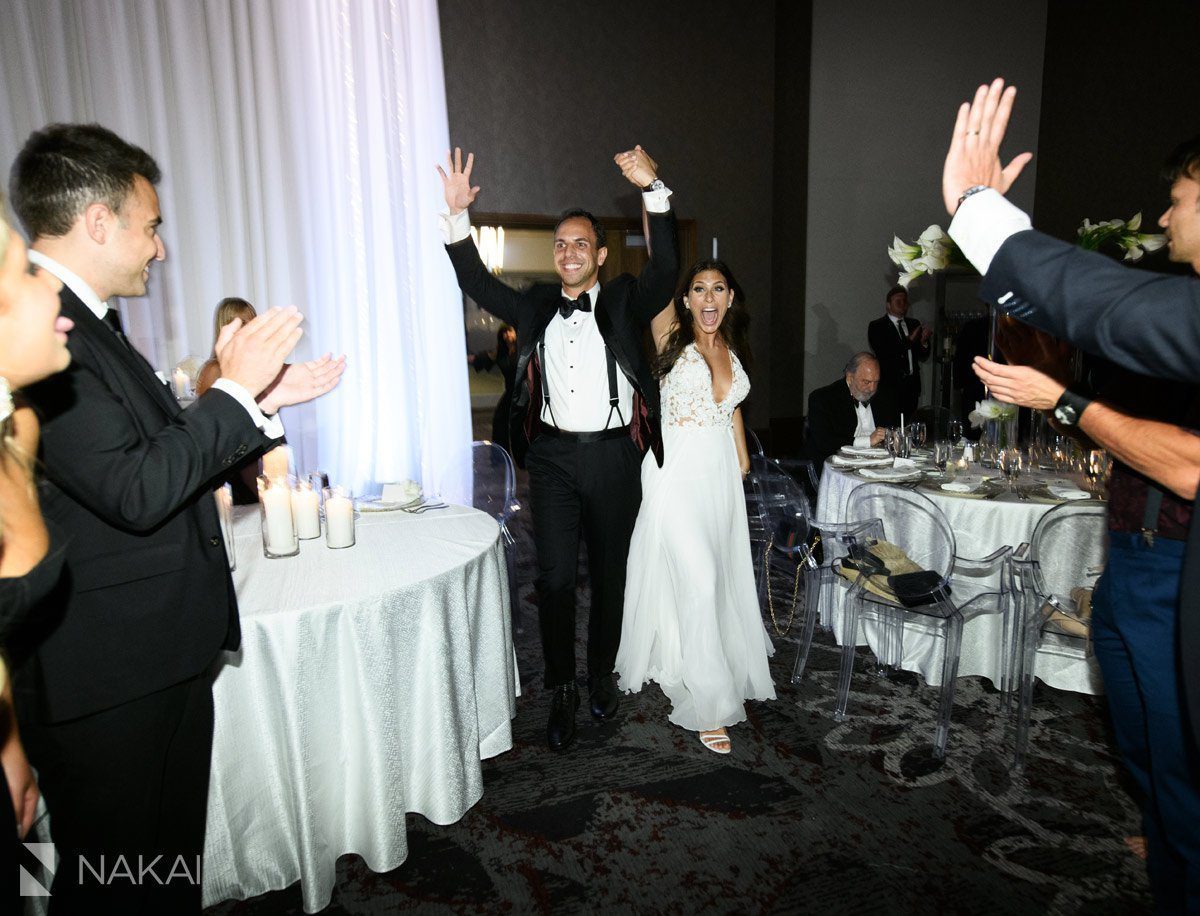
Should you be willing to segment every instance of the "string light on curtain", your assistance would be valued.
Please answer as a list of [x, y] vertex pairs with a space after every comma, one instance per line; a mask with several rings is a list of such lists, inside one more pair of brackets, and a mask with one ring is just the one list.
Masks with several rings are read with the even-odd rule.
[[473, 240], [480, 254], [481, 259], [491, 273], [498, 275], [503, 272], [504, 262], [504, 241], [505, 235], [503, 227], [482, 226], [477, 228], [472, 226], [470, 232]]

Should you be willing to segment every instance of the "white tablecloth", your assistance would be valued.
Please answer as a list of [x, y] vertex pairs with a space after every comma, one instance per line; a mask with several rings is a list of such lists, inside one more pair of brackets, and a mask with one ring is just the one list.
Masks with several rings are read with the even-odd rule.
[[420, 515], [397, 512], [361, 515], [355, 548], [330, 551], [321, 540], [302, 541], [299, 557], [271, 560], [263, 558], [257, 509], [240, 511], [234, 527], [238, 565], [234, 575], [241, 610], [242, 648], [220, 668], [214, 685], [215, 727], [204, 864], [204, 903], [249, 897], [301, 881], [305, 911], [314, 912], [330, 902], [337, 857], [355, 852], [377, 873], [396, 869], [406, 858], [405, 814], [414, 811], [439, 824], [455, 823], [482, 795], [481, 759], [509, 750], [517, 692], [504, 555], [495, 520], [473, 508], [453, 507]]
[[[1020, 501], [1007, 495], [993, 500], [970, 499], [923, 488], [917, 491], [930, 498], [945, 515], [955, 536], [958, 557], [982, 558], [1005, 546], [1016, 547], [1029, 541], [1038, 522], [1055, 504]], [[1002, 623], [998, 615], [983, 615], [965, 623], [962, 636], [958, 676], [982, 676], [999, 685], [1001, 669]], [[1035, 673], [1040, 680], [1055, 688], [1090, 694], [1102, 693], [1101, 676], [1093, 657], [1082, 659], [1039, 651]], [[846, 520], [846, 507], [853, 488], [871, 482], [854, 473], [836, 469], [826, 461], [821, 479], [816, 514], [818, 520], [834, 522]], [[920, 626], [906, 626], [901, 668], [921, 673], [929, 685], [940, 684], [943, 640], [921, 632]], [[863, 631], [868, 644], [874, 644], [873, 624], [864, 620]]]

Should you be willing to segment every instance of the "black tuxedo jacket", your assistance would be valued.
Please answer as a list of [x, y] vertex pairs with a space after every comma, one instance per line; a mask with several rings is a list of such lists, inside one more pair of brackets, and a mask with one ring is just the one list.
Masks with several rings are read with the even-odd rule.
[[214, 480], [251, 453], [271, 443], [234, 398], [212, 389], [183, 411], [143, 358], [132, 351], [65, 286], [61, 293], [62, 313], [76, 324], [69, 336], [70, 368], [24, 392], [41, 419], [41, 496], [43, 512], [67, 537], [66, 570], [56, 592], [40, 608], [14, 648], [14, 678], [22, 717], [54, 723], [95, 712], [150, 694], [203, 672], [221, 648], [236, 648], [240, 638], [233, 587], [211, 490]]
[[[880, 384], [886, 386], [905, 377], [908, 372], [908, 360], [907, 355], [911, 350], [913, 357], [913, 377], [919, 379], [920, 373], [919, 363], [929, 358], [930, 351], [929, 346], [907, 340], [901, 339], [895, 325], [889, 316], [885, 315], [870, 322], [868, 326], [868, 344], [880, 363]], [[905, 318], [901, 319], [906, 329], [906, 333], [911, 333], [920, 326], [920, 322], [910, 318]]]
[[[1200, 280], [1130, 269], [1105, 257], [1030, 230], [1012, 235], [998, 250], [981, 285], [980, 296], [1021, 320], [1138, 373], [1192, 383], [1200, 382]], [[1200, 744], [1200, 511], [1192, 519], [1180, 590], [1180, 657], [1193, 740]]]
[[[617, 365], [634, 389], [633, 417], [630, 422], [630, 435], [641, 451], [651, 448], [661, 466], [662, 456], [658, 382], [651, 373], [643, 341], [644, 329], [672, 298], [680, 264], [674, 213], [670, 212], [648, 215], [651, 257], [638, 278], [624, 273], [603, 284], [594, 311], [597, 326]], [[461, 289], [482, 308], [516, 328], [518, 351], [511, 415], [513, 453], [521, 467], [528, 444], [537, 436], [542, 405], [540, 371], [535, 352], [562, 299], [561, 285], [537, 284], [519, 293], [495, 278], [484, 266], [470, 237], [446, 246]], [[607, 391], [596, 394], [607, 398]]]
[[808, 397], [808, 433], [806, 447], [809, 457], [820, 464], [843, 446], [852, 444], [858, 422], [855, 402], [843, 377], [826, 386], [813, 390]]

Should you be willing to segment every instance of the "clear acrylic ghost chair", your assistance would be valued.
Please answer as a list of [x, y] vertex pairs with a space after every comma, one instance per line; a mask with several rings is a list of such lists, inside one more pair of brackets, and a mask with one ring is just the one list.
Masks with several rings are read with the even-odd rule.
[[516, 557], [516, 542], [509, 523], [521, 507], [516, 498], [516, 478], [513, 460], [502, 446], [486, 440], [472, 442], [471, 449], [473, 482], [472, 505], [490, 515], [497, 521], [504, 546], [510, 591], [512, 623], [514, 632], [520, 629], [520, 609]]
[[1014, 679], [1019, 689], [1016, 719], [1014, 770], [1022, 771], [1027, 752], [1036, 664], [1039, 653], [1086, 660], [1092, 653], [1090, 621], [1080, 620], [1078, 604], [1073, 594], [1077, 588], [1092, 588], [1103, 570], [1107, 549], [1107, 504], [1093, 500], [1063, 503], [1046, 513], [1035, 528], [1028, 550], [1022, 545], [1014, 570], [1022, 606], [1019, 629], [1013, 640], [1017, 649]]
[[[930, 499], [912, 490], [878, 482], [861, 486], [851, 492], [846, 513], [848, 520], [880, 519], [885, 540], [897, 546], [921, 569], [934, 574], [925, 588], [924, 603], [909, 607], [866, 590], [867, 576], [858, 576], [844, 605], [843, 633], [855, 635], [862, 622], [877, 622], [876, 657], [886, 666], [902, 667], [906, 629], [913, 628], [941, 639], [942, 649], [938, 711], [933, 743], [935, 757], [944, 757], [949, 733], [964, 621], [987, 614], [1001, 615], [1002, 632], [1007, 636], [1012, 631], [1015, 606], [1012, 595], [1011, 548], [1004, 547], [984, 559], [957, 558], [955, 537], [946, 518]], [[838, 708], [844, 715], [854, 657], [843, 656]], [[1005, 688], [1011, 662], [1008, 653], [1009, 639], [1002, 639], [1001, 690]]]
[[[800, 581], [796, 568], [795, 558], [801, 545], [796, 543], [797, 535], [803, 536], [811, 515], [811, 508], [807, 498], [800, 486], [791, 476], [780, 470], [773, 460], [752, 456], [750, 482], [755, 494], [755, 504], [759, 507], [761, 524], [765, 538], [756, 555], [756, 575], [759, 588], [759, 607], [768, 606], [767, 596], [772, 570], [785, 569], [789, 582], [796, 583]], [[789, 602], [793, 600], [798, 590], [795, 585], [789, 591]]]
[[[798, 651], [791, 679], [794, 685], [803, 679], [817, 621], [825, 622], [834, 620], [834, 605], [838, 603], [839, 591], [843, 605], [851, 584], [836, 571], [836, 565], [850, 555], [851, 549], [860, 545], [864, 547], [883, 539], [882, 523], [878, 518], [851, 522], [825, 522], [817, 520], [809, 522], [809, 539], [795, 560], [806, 564], [805, 613]], [[853, 664], [857, 635], [842, 628], [837, 635], [841, 648], [843, 669]], [[839, 690], [839, 711], [834, 718], [845, 718], [845, 703]]]

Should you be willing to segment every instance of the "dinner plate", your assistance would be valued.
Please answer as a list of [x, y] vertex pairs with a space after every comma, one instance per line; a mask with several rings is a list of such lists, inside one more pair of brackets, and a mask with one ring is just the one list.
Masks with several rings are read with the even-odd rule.
[[840, 450], [841, 453], [848, 456], [864, 458], [881, 458], [888, 457], [889, 453], [886, 449], [877, 447], [867, 447], [843, 446]]
[[355, 500], [356, 508], [361, 512], [385, 512], [401, 510], [418, 505], [422, 500], [421, 496], [409, 501], [386, 501], [379, 497], [360, 497]]

